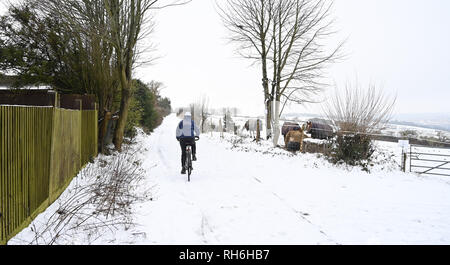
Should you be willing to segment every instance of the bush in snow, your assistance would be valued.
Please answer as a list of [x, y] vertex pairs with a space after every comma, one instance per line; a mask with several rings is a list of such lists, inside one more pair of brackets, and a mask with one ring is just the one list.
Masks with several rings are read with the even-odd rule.
[[[164, 84], [152, 80], [148, 85], [137, 79], [133, 81], [132, 91], [134, 96], [131, 98], [125, 132], [126, 137], [134, 138], [137, 134], [136, 127], [140, 127], [147, 133], [151, 132], [162, 123], [164, 117], [170, 114], [171, 110], [171, 103], [169, 99], [161, 96], [160, 91]], [[118, 100], [115, 104], [119, 104]]]
[[338, 135], [330, 158], [331, 162], [335, 163], [344, 163], [353, 166], [362, 166], [364, 170], [368, 171], [368, 167], [371, 160], [373, 154], [375, 150], [371, 140], [368, 136], [358, 134], [354, 135], [343, 135]]
[[363, 161], [369, 161], [374, 151], [371, 141], [371, 138], [375, 133], [386, 125], [390, 119], [395, 104], [396, 98], [392, 98], [385, 95], [382, 90], [373, 85], [363, 88], [357, 82], [353, 83], [348, 82], [343, 90], [336, 89], [335, 93], [327, 103], [324, 109], [326, 116], [338, 126], [338, 135], [332, 156], [332, 161], [336, 163], [342, 161], [350, 165], [362, 165], [367, 171], [367, 162]]

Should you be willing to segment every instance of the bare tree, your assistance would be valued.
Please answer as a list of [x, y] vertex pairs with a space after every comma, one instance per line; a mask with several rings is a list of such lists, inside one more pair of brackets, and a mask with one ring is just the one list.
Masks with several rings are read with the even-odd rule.
[[161, 92], [165, 87], [164, 83], [152, 80], [148, 85], [149, 88], [154, 95], [158, 97], [161, 97]]
[[[274, 131], [274, 145], [278, 143], [279, 131], [279, 119], [286, 105], [291, 103], [300, 104], [308, 102], [316, 102], [314, 97], [320, 93], [326, 85], [324, 81], [324, 71], [328, 65], [340, 58], [340, 52], [344, 42], [339, 43], [336, 48], [329, 50], [323, 42], [335, 33], [332, 29], [334, 20], [330, 18], [333, 2], [326, 0], [227, 0], [227, 8], [221, 8], [220, 13], [226, 26], [231, 33], [231, 40], [240, 44], [239, 49], [240, 54], [246, 58], [257, 60], [262, 63], [263, 83], [267, 116], [267, 128]], [[269, 89], [268, 71], [272, 71], [272, 77], [271, 88]]]
[[200, 125], [200, 127], [201, 133], [205, 133], [206, 128], [207, 124], [207, 120], [210, 114], [209, 113], [209, 100], [206, 96], [202, 96], [200, 99], [196, 100], [196, 102], [190, 104], [190, 108], [191, 116], [195, 123]]
[[269, 52], [273, 43], [270, 35], [271, 25], [273, 22], [273, 9], [275, 0], [227, 0], [221, 1], [222, 5], [217, 5], [224, 24], [231, 34], [230, 41], [238, 44], [237, 52], [243, 57], [254, 61], [261, 64], [262, 78], [262, 84], [264, 96], [264, 101], [266, 112], [266, 134], [267, 139], [271, 137], [272, 126], [271, 126], [273, 97], [269, 90], [269, 80], [268, 76], [269, 66]]
[[343, 133], [349, 132], [354, 133], [369, 134], [373, 133], [381, 128], [390, 120], [394, 106], [396, 101], [396, 97], [389, 97], [385, 95], [383, 91], [374, 85], [370, 85], [366, 88], [361, 87], [358, 83], [353, 83], [347, 82], [343, 91], [336, 89], [334, 94], [325, 104], [323, 110], [327, 117], [339, 126], [339, 130]]
[[158, 1], [152, 0], [104, 0], [104, 3], [111, 33], [110, 37], [110, 41], [114, 48], [115, 52], [115, 57], [119, 79], [121, 86], [121, 97], [119, 114], [119, 118], [117, 122], [114, 139], [114, 143], [117, 150], [121, 150], [125, 127], [128, 114], [131, 96], [132, 74], [133, 65], [135, 61], [136, 49], [136, 45], [141, 36], [142, 29], [145, 25], [146, 16], [151, 8]]
[[274, 123], [274, 145], [277, 145], [279, 134], [279, 119], [287, 103], [302, 104], [308, 102], [316, 102], [315, 97], [325, 88], [324, 75], [324, 69], [339, 58], [343, 42], [339, 43], [336, 48], [328, 50], [323, 42], [329, 37], [335, 33], [332, 29], [334, 20], [330, 18], [333, 1], [322, 0], [303, 0], [299, 1], [285, 0], [278, 0], [274, 9], [274, 20], [272, 32], [273, 43], [271, 59], [273, 63], [273, 81], [272, 95], [275, 102], [273, 117]]
[[204, 133], [205, 133], [206, 125], [207, 120], [210, 114], [209, 113], [209, 99], [205, 96], [203, 96], [200, 100], [198, 104], [199, 104], [199, 108], [201, 123], [201, 132]]

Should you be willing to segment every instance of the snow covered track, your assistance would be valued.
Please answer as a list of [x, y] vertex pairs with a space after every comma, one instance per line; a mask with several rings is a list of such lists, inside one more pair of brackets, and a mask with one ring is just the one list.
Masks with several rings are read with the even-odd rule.
[[274, 157], [259, 153], [230, 150], [227, 144], [217, 138], [204, 135], [197, 144], [198, 161], [194, 163], [194, 171], [189, 184], [186, 176], [181, 174], [180, 147], [174, 136], [179, 119], [172, 115], [165, 119], [162, 125], [142, 143], [149, 149], [144, 162], [148, 170], [148, 180], [157, 185], [155, 199], [137, 208], [139, 228], [147, 236], [135, 243], [142, 244], [369, 244], [375, 243], [388, 244], [450, 244], [450, 186], [448, 182], [433, 178], [419, 178], [414, 175], [397, 172], [377, 172], [369, 174], [355, 170], [350, 172], [327, 165], [323, 165], [324, 161], [317, 159], [318, 168], [302, 163], [302, 156], [290, 157]]
[[[370, 175], [357, 168], [350, 170], [337, 167], [313, 154], [291, 155], [280, 149], [271, 149], [270, 145], [253, 143], [249, 140], [237, 142], [229, 139], [222, 139], [216, 134], [202, 135], [197, 145], [198, 161], [194, 162], [194, 170], [189, 183], [186, 175], [181, 175], [181, 149], [175, 138], [175, 130], [179, 119], [171, 114], [150, 136], [138, 135], [137, 140], [139, 145], [135, 153], [142, 162], [145, 177], [135, 194], [150, 190], [144, 201], [130, 206], [134, 226], [109, 229], [104, 233], [97, 233], [94, 240], [84, 231], [77, 231], [65, 244], [262, 244], [450, 244], [450, 179], [441, 177], [422, 177], [404, 173], [385, 165], [374, 167]], [[40, 228], [57, 209], [61, 202], [56, 201], [26, 229], [8, 243], [23, 244], [33, 243], [34, 236], [33, 227]], [[395, 151], [396, 146], [389, 143], [381, 147]], [[102, 170], [100, 158], [92, 167]], [[71, 187], [76, 187], [73, 183], [65, 193], [77, 193]], [[80, 181], [77, 176], [73, 182]]]
[[181, 175], [180, 148], [175, 138], [174, 133], [178, 120], [175, 116], [169, 116], [155, 132], [146, 144], [150, 147], [148, 160], [158, 165], [149, 171], [149, 176], [159, 186], [155, 201], [143, 207], [145, 213], [139, 221], [145, 228], [149, 243], [168, 244], [191, 244], [207, 243], [222, 244], [243, 243], [247, 244], [260, 243], [286, 243], [286, 238], [293, 242], [302, 243], [332, 243], [322, 233], [306, 222], [302, 221], [298, 213], [286, 208], [283, 202], [266, 190], [264, 186], [255, 182], [253, 178], [258, 176], [259, 168], [252, 172], [250, 165], [242, 162], [251, 160], [250, 154], [236, 153], [225, 149], [213, 141], [203, 137], [198, 143], [198, 155], [199, 161], [195, 163], [192, 177], [192, 182], [188, 183], [186, 175]]

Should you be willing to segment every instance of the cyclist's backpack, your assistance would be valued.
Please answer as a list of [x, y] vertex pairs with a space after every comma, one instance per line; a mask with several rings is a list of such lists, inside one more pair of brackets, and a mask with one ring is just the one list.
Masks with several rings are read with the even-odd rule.
[[[191, 120], [191, 136], [189, 137], [194, 137], [194, 120]], [[179, 126], [178, 126], [181, 131], [182, 129], [183, 130], [183, 125], [184, 121], [183, 119], [181, 122], [180, 120]], [[182, 133], [181, 137], [187, 137], [189, 136], [184, 136], [184, 135], [183, 131], [182, 130]]]

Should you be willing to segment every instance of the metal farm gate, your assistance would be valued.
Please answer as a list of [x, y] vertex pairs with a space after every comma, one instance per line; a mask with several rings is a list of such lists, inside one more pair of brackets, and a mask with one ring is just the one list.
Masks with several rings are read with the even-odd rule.
[[450, 176], [450, 148], [428, 147], [414, 145], [410, 145], [410, 172], [421, 174], [443, 176]]

